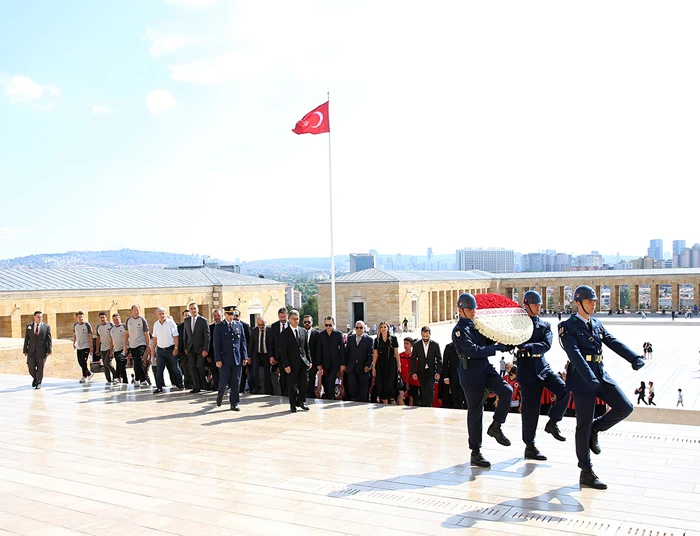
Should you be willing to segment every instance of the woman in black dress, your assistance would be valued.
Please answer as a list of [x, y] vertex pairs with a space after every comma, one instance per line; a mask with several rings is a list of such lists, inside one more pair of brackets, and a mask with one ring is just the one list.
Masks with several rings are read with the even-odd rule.
[[378, 334], [374, 342], [373, 365], [372, 374], [375, 378], [377, 397], [379, 403], [385, 403], [396, 404], [396, 400], [399, 394], [397, 387], [397, 376], [401, 369], [397, 338], [389, 334], [389, 325], [385, 322], [380, 322], [378, 330]]
[[646, 388], [645, 383], [643, 380], [640, 385], [637, 389], [635, 394], [639, 395], [638, 396], [637, 403], [638, 405], [641, 400], [645, 405], [649, 405], [648, 404], [645, 398], [645, 394]]

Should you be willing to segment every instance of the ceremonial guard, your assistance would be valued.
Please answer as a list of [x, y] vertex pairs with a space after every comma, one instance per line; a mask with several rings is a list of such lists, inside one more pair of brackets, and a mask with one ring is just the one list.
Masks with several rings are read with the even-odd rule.
[[[579, 286], [574, 293], [573, 300], [578, 306], [578, 312], [567, 320], [559, 324], [559, 335], [560, 341], [569, 358], [566, 383], [567, 389], [573, 393], [577, 423], [575, 436], [578, 465], [581, 470], [580, 485], [600, 489], [607, 489], [607, 485], [600, 481], [592, 469], [589, 450], [599, 455], [601, 451], [598, 441], [598, 433], [609, 429], [633, 413], [633, 406], [624, 393], [603, 368], [603, 344], [629, 362], [635, 371], [645, 365], [642, 358], [610, 334], [597, 319], [592, 318], [598, 297], [590, 286]], [[610, 408], [606, 413], [594, 420], [596, 397], [603, 399]]]
[[224, 307], [225, 320], [216, 325], [214, 332], [214, 350], [216, 362], [216, 366], [220, 369], [217, 402], [217, 406], [221, 406], [227, 388], [230, 388], [230, 406], [232, 411], [239, 411], [239, 388], [243, 366], [247, 364], [247, 346], [242, 323], [233, 319], [235, 306]]
[[490, 463], [481, 454], [484, 400], [484, 393], [487, 388], [498, 396], [498, 405], [491, 424], [487, 431], [488, 435], [494, 437], [499, 444], [506, 446], [511, 444], [501, 430], [501, 424], [505, 422], [510, 407], [513, 391], [487, 359], [498, 351], [508, 351], [511, 347], [506, 345], [492, 342], [477, 331], [473, 322], [477, 305], [474, 296], [468, 293], [461, 293], [457, 303], [460, 318], [452, 333], [452, 340], [460, 362], [458, 371], [461, 385], [467, 402], [467, 418], [469, 447], [471, 451], [470, 464], [482, 467], [490, 467]]
[[516, 376], [519, 385], [522, 402], [521, 408], [522, 422], [522, 438], [526, 446], [524, 455], [525, 459], [544, 460], [548, 459], [535, 447], [535, 436], [540, 410], [543, 388], [547, 388], [556, 398], [556, 403], [552, 405], [548, 413], [549, 421], [544, 429], [560, 442], [567, 439], [561, 435], [557, 423], [562, 420], [567, 407], [569, 395], [564, 382], [551, 368], [543, 355], [550, 350], [553, 338], [550, 324], [539, 317], [543, 298], [535, 291], [531, 290], [524, 293], [523, 306], [533, 323], [533, 333], [530, 339], [517, 347], [518, 361]]

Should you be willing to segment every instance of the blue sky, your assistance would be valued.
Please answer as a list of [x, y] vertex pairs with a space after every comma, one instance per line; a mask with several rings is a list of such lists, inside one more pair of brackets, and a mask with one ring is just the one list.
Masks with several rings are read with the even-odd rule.
[[460, 247], [506, 247], [526, 252], [547, 248], [563, 251], [644, 254], [650, 238], [663, 238], [668, 251], [674, 238], [700, 243], [700, 231], [692, 224], [697, 190], [700, 105], [698, 6], [696, 2], [592, 2], [582, 5], [554, 2], [274, 1], [180, 0], [121, 0], [117, 2], [0, 0], [0, 184], [4, 206], [0, 219], [0, 258], [70, 250], [120, 248], [162, 250], [248, 260], [287, 256], [321, 256], [329, 253], [328, 136], [293, 135], [294, 123], [330, 96], [336, 253], [369, 251], [449, 253]]

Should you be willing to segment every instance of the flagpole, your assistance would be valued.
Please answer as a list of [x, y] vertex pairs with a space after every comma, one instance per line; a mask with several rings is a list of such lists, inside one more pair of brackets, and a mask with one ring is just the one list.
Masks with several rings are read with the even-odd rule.
[[[333, 204], [332, 185], [331, 162], [331, 134], [329, 129], [328, 135], [329, 161], [329, 190], [330, 224], [330, 243], [331, 265], [331, 301], [332, 317], [336, 320], [336, 298], [335, 275], [334, 246], [333, 219]], [[330, 93], [328, 90], [328, 103], [330, 100]]]

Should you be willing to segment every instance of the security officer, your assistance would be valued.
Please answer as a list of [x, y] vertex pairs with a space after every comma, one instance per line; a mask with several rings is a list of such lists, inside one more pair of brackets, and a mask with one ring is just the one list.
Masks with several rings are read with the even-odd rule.
[[535, 436], [539, 415], [543, 388], [546, 388], [556, 396], [556, 402], [549, 410], [549, 420], [544, 430], [560, 441], [565, 441], [556, 424], [561, 421], [566, 410], [570, 394], [566, 389], [565, 383], [551, 368], [543, 355], [551, 349], [552, 338], [551, 325], [539, 318], [542, 302], [541, 295], [532, 289], [524, 294], [523, 306], [533, 323], [533, 334], [528, 341], [518, 346], [518, 364], [516, 377], [519, 384], [522, 401], [521, 411], [522, 419], [522, 438], [526, 446], [524, 455], [525, 459], [544, 460], [548, 459], [535, 446]]
[[[573, 300], [578, 306], [578, 313], [558, 325], [560, 341], [569, 358], [566, 383], [567, 389], [573, 393], [577, 422], [575, 437], [578, 465], [581, 470], [580, 485], [600, 489], [607, 489], [607, 485], [600, 481], [592, 470], [589, 449], [595, 454], [600, 454], [601, 450], [598, 441], [598, 433], [609, 429], [624, 419], [632, 413], [634, 407], [613, 379], [608, 375], [603, 366], [603, 344], [629, 362], [635, 371], [645, 365], [642, 358], [610, 334], [597, 319], [591, 317], [595, 310], [597, 295], [590, 286], [579, 286], [574, 293]], [[606, 413], [594, 420], [595, 402], [598, 397], [604, 400], [610, 408]]]
[[461, 386], [467, 402], [467, 422], [471, 455], [470, 464], [482, 467], [490, 467], [490, 462], [483, 458], [480, 450], [482, 442], [483, 414], [485, 388], [498, 395], [498, 405], [491, 424], [487, 431], [488, 435], [494, 437], [499, 444], [508, 446], [512, 443], [506, 438], [501, 429], [501, 424], [505, 422], [510, 407], [513, 391], [487, 359], [498, 351], [507, 351], [511, 348], [506, 345], [492, 342], [477, 331], [473, 322], [477, 305], [474, 296], [468, 293], [461, 293], [457, 303], [460, 318], [452, 332], [452, 340], [460, 361], [458, 372]]
[[230, 406], [232, 411], [239, 411], [239, 387], [243, 366], [247, 364], [247, 347], [244, 330], [242, 323], [233, 319], [236, 306], [228, 306], [224, 308], [225, 320], [217, 324], [214, 331], [214, 349], [216, 365], [220, 370], [217, 401], [217, 406], [221, 406], [226, 389], [230, 387]]

